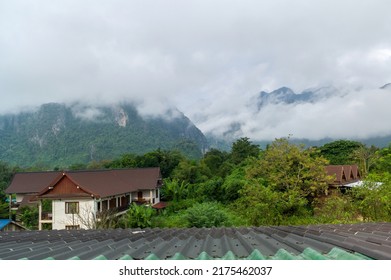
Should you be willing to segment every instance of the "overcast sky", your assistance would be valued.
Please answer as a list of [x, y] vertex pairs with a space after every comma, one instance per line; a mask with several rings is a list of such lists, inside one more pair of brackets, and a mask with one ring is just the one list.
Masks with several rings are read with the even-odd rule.
[[[332, 134], [337, 137], [371, 136], [391, 133], [391, 128], [385, 121], [391, 120], [391, 94], [390, 90], [381, 92], [375, 89], [391, 81], [391, 0], [329, 0], [325, 1], [283, 0], [205, 0], [184, 1], [162, 0], [114, 0], [110, 1], [52, 0], [17, 1], [0, 0], [0, 114], [48, 102], [70, 102], [80, 99], [96, 104], [126, 100], [136, 102], [143, 113], [162, 113], [167, 106], [174, 106], [181, 110], [205, 132], [222, 132], [234, 121], [242, 123], [244, 135], [256, 139], [281, 137], [290, 134], [298, 137], [321, 138]], [[285, 85], [299, 93], [305, 88], [329, 85], [353, 89], [343, 98], [334, 98], [322, 104], [293, 106], [272, 106], [261, 113], [247, 112], [248, 104], [261, 91], [271, 91]], [[363, 125], [361, 130], [358, 125], [345, 125], [346, 129], [338, 127], [342, 118]], [[319, 127], [319, 120], [327, 125]]]

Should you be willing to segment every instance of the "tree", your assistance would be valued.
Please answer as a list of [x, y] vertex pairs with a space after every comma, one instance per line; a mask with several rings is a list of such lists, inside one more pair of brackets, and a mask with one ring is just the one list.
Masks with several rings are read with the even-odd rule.
[[163, 186], [161, 190], [162, 191], [161, 196], [166, 200], [177, 202], [182, 199], [186, 198], [188, 194], [188, 188], [189, 184], [184, 181], [181, 181], [181, 182], [177, 179], [166, 179]]
[[272, 142], [268, 147], [261, 158], [255, 161], [255, 165], [248, 169], [248, 174], [249, 178], [255, 178], [260, 177], [265, 179], [266, 185], [273, 190], [281, 192], [294, 191], [298, 193], [303, 197], [312, 199], [318, 195], [326, 192], [328, 185], [332, 181], [331, 177], [327, 175], [324, 167], [328, 164], [328, 161], [322, 157], [317, 156], [316, 152], [313, 148], [306, 149], [302, 146], [291, 144], [287, 138], [280, 138]]
[[160, 167], [163, 178], [167, 178], [170, 177], [173, 171], [184, 158], [182, 154], [178, 151], [166, 151], [159, 149], [148, 153], [147, 153], [142, 156], [137, 157], [138, 163], [137, 162], [138, 167]]
[[123, 217], [122, 221], [125, 227], [130, 228], [142, 228], [151, 227], [152, 223], [152, 218], [155, 214], [155, 210], [152, 208], [148, 206], [140, 205], [135, 204], [137, 203], [132, 203], [130, 207], [126, 213]]
[[247, 137], [243, 137], [233, 143], [230, 156], [230, 160], [235, 164], [239, 164], [243, 162], [246, 158], [251, 157], [257, 157], [261, 150], [260, 149], [258, 145], [252, 144], [252, 142]]
[[187, 209], [185, 213], [186, 219], [188, 223], [188, 227], [195, 227], [199, 228], [206, 227], [210, 228], [211, 227], [228, 226], [228, 220], [229, 220], [228, 216], [225, 212], [220, 206], [217, 202], [206, 202], [204, 203], [199, 203]]
[[391, 221], [391, 175], [386, 173], [385, 173], [380, 176], [373, 175], [368, 177], [363, 185], [352, 189], [351, 193], [353, 197], [356, 207], [361, 215], [365, 221], [382, 221], [387, 222]]
[[9, 217], [9, 204], [6, 202], [0, 201], [0, 219], [8, 219]]
[[376, 171], [378, 173], [391, 173], [391, 143], [389, 146], [382, 149], [376, 152], [376, 159], [372, 170]]
[[369, 173], [370, 169], [375, 163], [379, 156], [377, 152], [378, 150], [379, 149], [374, 146], [368, 147], [364, 145], [362, 145], [352, 152], [352, 157], [359, 162], [360, 170], [361, 168], [361, 173], [364, 177]]
[[246, 185], [247, 181], [245, 177], [245, 172], [244, 168], [240, 167], [235, 169], [234, 169], [231, 174], [230, 174], [226, 177], [222, 186], [223, 200], [225, 202], [232, 202], [239, 198], [240, 190]]
[[353, 152], [359, 148], [363, 146], [363, 144], [359, 142], [347, 140], [338, 140], [326, 144], [319, 148], [321, 154], [324, 158], [328, 159], [331, 165], [343, 165], [350, 164], [354, 163]]
[[202, 163], [197, 163], [196, 161], [182, 160], [178, 165], [173, 171], [171, 175], [172, 180], [173, 179], [177, 179], [179, 181], [184, 181], [190, 184], [194, 184], [203, 182], [209, 178], [210, 178], [210, 170]]
[[203, 162], [209, 169], [211, 173], [212, 174], [216, 176], [225, 177], [227, 173], [227, 165], [226, 163], [229, 156], [230, 155], [226, 152], [221, 151], [216, 149], [210, 149], [204, 156], [202, 160], [202, 164]]
[[39, 214], [38, 207], [34, 206], [25, 206], [21, 208], [17, 211], [20, 213], [20, 219], [23, 225], [28, 228], [33, 230], [38, 229], [38, 224]]

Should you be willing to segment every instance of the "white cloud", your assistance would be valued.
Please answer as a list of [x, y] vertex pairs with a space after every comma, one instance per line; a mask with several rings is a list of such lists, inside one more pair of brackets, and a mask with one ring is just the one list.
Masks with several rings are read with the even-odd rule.
[[[279, 0], [210, 1], [202, 0], [193, 1], [157, 0], [150, 1], [122, 0], [109, 1], [95, 0], [83, 1], [71, 0], [49, 1], [42, 0], [30, 1], [0, 1], [0, 113], [13, 111], [23, 106], [34, 106], [46, 102], [71, 102], [82, 99], [90, 104], [113, 103], [126, 100], [140, 104], [140, 111], [146, 115], [164, 113], [168, 108], [176, 106], [205, 130], [223, 131], [224, 126], [236, 121], [242, 123], [243, 133], [258, 135], [258, 122], [268, 128], [263, 134], [273, 136], [275, 125], [283, 127], [282, 120], [288, 118], [285, 131], [295, 126], [294, 121], [309, 122], [310, 116], [320, 111], [328, 115], [327, 107], [302, 108], [309, 113], [302, 117], [295, 108], [269, 108], [268, 115], [260, 114], [260, 119], [248, 120], [253, 114], [244, 110], [253, 96], [262, 90], [270, 91], [281, 86], [289, 86], [298, 92], [308, 87], [329, 84], [368, 88], [375, 88], [391, 81], [390, 51], [391, 47], [391, 21], [388, 0], [341, 1]], [[372, 126], [362, 130], [372, 133]], [[312, 134], [304, 129], [299, 134]], [[378, 126], [378, 134], [386, 129]], [[379, 111], [374, 116], [380, 117]]]

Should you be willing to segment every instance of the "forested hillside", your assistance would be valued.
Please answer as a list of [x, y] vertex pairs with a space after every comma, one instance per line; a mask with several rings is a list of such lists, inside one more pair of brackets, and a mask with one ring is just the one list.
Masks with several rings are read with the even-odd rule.
[[195, 127], [188, 118], [178, 111], [174, 110], [167, 112], [165, 116], [151, 117], [142, 117], [133, 105], [127, 104], [103, 107], [94, 107], [81, 104], [74, 104], [70, 106], [54, 103], [43, 105], [36, 111], [4, 115], [0, 116], [0, 160], [10, 164], [24, 167], [35, 166], [43, 168], [51, 168], [56, 167], [63, 168], [74, 163], [85, 163], [107, 159], [113, 159], [125, 153], [143, 154], [156, 149], [177, 149], [190, 158], [200, 158], [206, 147], [206, 140], [202, 132]]

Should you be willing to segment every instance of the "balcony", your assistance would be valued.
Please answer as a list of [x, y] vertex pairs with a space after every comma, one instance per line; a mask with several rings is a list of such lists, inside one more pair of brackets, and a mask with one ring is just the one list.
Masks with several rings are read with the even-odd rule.
[[42, 212], [41, 215], [41, 221], [51, 221], [52, 219], [52, 213], [48, 212]]

